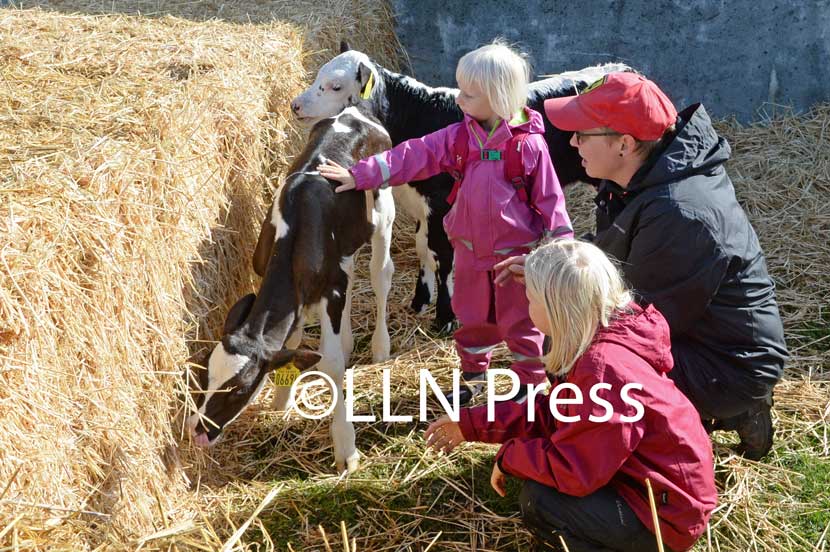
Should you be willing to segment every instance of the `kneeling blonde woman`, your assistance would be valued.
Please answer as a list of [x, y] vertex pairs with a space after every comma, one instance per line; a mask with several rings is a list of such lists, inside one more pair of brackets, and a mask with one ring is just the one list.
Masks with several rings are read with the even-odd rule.
[[[535, 420], [530, 422], [526, 405], [508, 401], [497, 403], [494, 422], [487, 422], [486, 405], [462, 409], [458, 424], [444, 416], [430, 425], [425, 434], [428, 445], [447, 452], [465, 440], [500, 444], [490, 484], [503, 496], [505, 474], [525, 480], [519, 499], [523, 520], [543, 550], [559, 549], [561, 535], [570, 551], [639, 551], [658, 550], [645, 481], [651, 479], [665, 548], [676, 551], [689, 549], [702, 534], [717, 500], [711, 444], [694, 407], [666, 375], [673, 365], [668, 324], [653, 306], [639, 307], [625, 286], [618, 270], [595, 245], [564, 238], [540, 247], [527, 257], [524, 274], [530, 314], [535, 326], [551, 337], [552, 347], [545, 359], [546, 370], [553, 383], [571, 383], [570, 391], [559, 392], [556, 405], [550, 405], [551, 395], [536, 397]], [[620, 396], [619, 389], [634, 382], [643, 388], [631, 393], [644, 408], [642, 417]], [[593, 391], [600, 400], [562, 400], [588, 396], [597, 384], [606, 384]], [[551, 407], [559, 409], [559, 421], [551, 414]], [[576, 422], [560, 421], [568, 416]], [[608, 403], [613, 413], [608, 419]]]

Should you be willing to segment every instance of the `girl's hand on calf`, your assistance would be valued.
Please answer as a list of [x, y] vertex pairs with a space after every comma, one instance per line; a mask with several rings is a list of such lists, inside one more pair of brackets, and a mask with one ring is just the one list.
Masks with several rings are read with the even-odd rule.
[[506, 482], [505, 475], [500, 469], [497, 462], [495, 462], [493, 468], [491, 476], [491, 486], [500, 496], [505, 497], [506, 493], [505, 486]]
[[330, 160], [327, 160], [320, 164], [317, 168], [321, 176], [342, 183], [334, 190], [338, 193], [355, 189], [355, 181], [349, 170]]
[[431, 424], [425, 432], [424, 437], [428, 446], [436, 450], [448, 453], [465, 440], [458, 423], [451, 421], [448, 416], [443, 416]]
[[525, 284], [524, 273], [525, 255], [519, 255], [507, 259], [493, 266], [497, 274], [495, 278], [495, 283], [502, 287], [511, 277], [521, 284]]

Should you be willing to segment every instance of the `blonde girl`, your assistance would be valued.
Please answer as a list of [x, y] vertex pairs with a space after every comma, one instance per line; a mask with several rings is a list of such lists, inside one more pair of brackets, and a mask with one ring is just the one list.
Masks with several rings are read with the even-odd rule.
[[618, 271], [601, 250], [586, 242], [564, 239], [542, 246], [528, 256], [525, 268], [530, 314], [536, 326], [552, 338], [552, 348], [544, 361], [555, 386], [548, 395], [539, 395], [531, 388], [526, 406], [504, 401], [495, 407], [493, 420], [487, 420], [487, 406], [461, 409], [458, 424], [445, 417], [431, 423], [425, 434], [428, 445], [447, 452], [465, 440], [501, 444], [493, 468], [490, 485], [504, 497], [506, 474], [524, 480], [518, 500], [524, 522], [536, 539], [540, 550], [559, 550], [561, 536], [571, 551], [657, 551], [645, 480], [649, 478], [657, 500], [663, 540], [667, 550], [688, 550], [702, 534], [716, 501], [711, 444], [693, 406], [665, 374], [672, 368], [669, 330], [664, 317], [652, 306], [641, 307], [633, 301]]
[[[461, 326], [453, 335], [460, 358], [464, 384], [456, 398], [463, 406], [480, 392], [493, 350], [504, 341], [512, 354], [512, 368], [522, 383], [538, 384], [546, 379], [541, 360], [543, 335], [530, 319], [523, 285], [512, 281], [500, 287], [495, 284], [494, 266], [501, 261], [527, 252], [545, 238], [572, 235], [571, 223], [565, 208], [565, 201], [548, 152], [541, 115], [525, 106], [529, 71], [524, 57], [498, 40], [467, 54], [459, 61], [456, 73], [459, 89], [457, 104], [464, 113], [464, 120], [421, 138], [406, 141], [390, 150], [361, 161], [348, 170], [330, 161], [319, 166], [321, 175], [340, 182], [337, 191], [364, 190], [400, 184], [455, 170], [461, 161], [463, 173], [453, 205], [443, 222], [454, 251], [454, 279], [452, 306]], [[505, 151], [517, 133], [526, 135], [520, 148], [526, 186], [524, 195], [505, 176]], [[465, 159], [457, 146], [459, 139], [468, 151]], [[512, 400], [524, 401], [524, 393]]]

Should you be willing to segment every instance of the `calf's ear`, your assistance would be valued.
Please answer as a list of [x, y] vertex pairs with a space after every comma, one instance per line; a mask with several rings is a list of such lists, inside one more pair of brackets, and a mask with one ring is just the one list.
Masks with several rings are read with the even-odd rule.
[[319, 354], [311, 351], [301, 350], [283, 349], [276, 353], [269, 363], [267, 369], [270, 371], [281, 367], [291, 362], [301, 371], [307, 370], [317, 364], [323, 358]]
[[340, 53], [343, 53], [351, 50], [350, 46], [347, 41], [343, 40], [341, 40], [340, 45]]
[[372, 73], [369, 67], [365, 64], [361, 62], [359, 65], [356, 77], [357, 81], [360, 83], [361, 91], [368, 81]]
[[223, 329], [223, 333], [226, 335], [231, 333], [241, 326], [243, 322], [247, 319], [256, 298], [256, 294], [251, 293], [238, 300], [231, 308], [227, 315]]

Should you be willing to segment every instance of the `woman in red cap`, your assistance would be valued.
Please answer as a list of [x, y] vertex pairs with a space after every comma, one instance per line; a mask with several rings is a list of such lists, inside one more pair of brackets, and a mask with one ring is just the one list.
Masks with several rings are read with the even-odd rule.
[[[726, 140], [718, 136], [704, 107], [696, 103], [678, 114], [671, 102], [654, 83], [635, 73], [611, 73], [577, 96], [545, 101], [546, 115], [556, 128], [575, 131], [570, 143], [577, 148], [588, 175], [602, 179], [596, 198], [596, 233], [592, 242], [622, 263], [624, 274], [643, 304], [653, 303], [669, 321], [674, 366], [669, 375], [693, 403], [708, 429], [736, 430], [740, 438], [739, 452], [749, 459], [761, 459], [772, 447], [773, 430], [770, 413], [773, 387], [781, 377], [787, 352], [772, 281], [756, 235], [737, 199], [724, 165], [732, 153]], [[497, 266], [500, 281], [521, 270], [522, 258], [511, 258]]]

